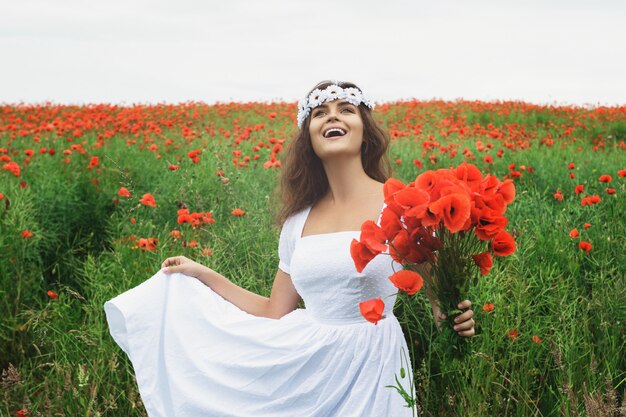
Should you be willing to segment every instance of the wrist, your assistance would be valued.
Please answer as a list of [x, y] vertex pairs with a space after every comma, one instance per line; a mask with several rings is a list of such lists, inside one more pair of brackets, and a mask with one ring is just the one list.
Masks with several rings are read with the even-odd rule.
[[214, 278], [214, 273], [215, 272], [206, 266], [202, 265], [200, 265], [199, 272], [197, 278], [199, 280], [206, 285], [210, 287], [212, 282]]

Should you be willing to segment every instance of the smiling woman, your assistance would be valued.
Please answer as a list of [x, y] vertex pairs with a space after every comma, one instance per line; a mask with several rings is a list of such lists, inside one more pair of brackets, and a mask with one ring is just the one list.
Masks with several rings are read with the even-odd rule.
[[329, 156], [329, 152], [333, 154], [345, 154], [344, 156], [349, 157], [360, 154], [361, 147], [363, 140], [363, 125], [356, 106], [345, 101], [334, 101], [317, 107], [312, 113], [311, 120], [309, 127], [309, 131], [314, 152], [322, 160], [327, 160]]
[[[403, 266], [381, 253], [358, 271], [351, 257], [350, 244], [366, 220], [379, 223], [383, 202], [383, 184], [390, 168], [385, 156], [388, 138], [372, 117], [371, 104], [354, 84], [322, 82], [301, 103], [298, 119], [301, 128], [290, 147], [282, 177], [284, 204], [278, 220], [282, 225], [278, 246], [279, 262], [270, 298], [262, 297], [238, 286], [220, 274], [182, 256], [169, 257], [162, 264], [162, 270], [140, 285], [104, 304], [111, 333], [133, 363], [141, 396], [150, 416], [286, 416], [321, 417], [346, 416], [374, 417], [415, 415], [393, 387], [402, 368], [410, 375], [412, 367], [406, 359], [408, 349], [400, 324], [392, 312], [397, 290], [388, 277]], [[474, 333], [471, 309], [460, 316], [459, 333], [468, 336]], [[363, 314], [359, 304], [382, 296], [391, 300], [387, 305]], [[307, 308], [296, 308], [302, 299]], [[376, 325], [368, 322], [375, 313]], [[469, 301], [458, 307], [469, 308]]]

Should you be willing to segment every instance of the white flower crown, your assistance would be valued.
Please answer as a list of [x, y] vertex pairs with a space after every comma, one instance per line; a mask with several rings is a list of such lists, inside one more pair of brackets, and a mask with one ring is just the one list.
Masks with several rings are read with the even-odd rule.
[[297, 123], [299, 128], [302, 128], [304, 121], [309, 115], [311, 110], [325, 102], [332, 101], [339, 99], [343, 99], [356, 106], [362, 103], [371, 109], [374, 109], [374, 103], [361, 92], [358, 88], [350, 87], [345, 89], [335, 84], [332, 84], [322, 90], [318, 89], [313, 90], [308, 97], [301, 100], [298, 105], [299, 110], [297, 117]]

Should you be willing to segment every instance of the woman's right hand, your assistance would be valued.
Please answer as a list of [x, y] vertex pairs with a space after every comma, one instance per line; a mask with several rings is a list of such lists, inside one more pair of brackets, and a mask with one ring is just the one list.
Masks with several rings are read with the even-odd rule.
[[168, 258], [162, 263], [161, 267], [163, 272], [168, 273], [173, 273], [178, 272], [190, 276], [197, 278], [200, 278], [201, 274], [207, 269], [206, 267], [189, 259], [184, 256], [176, 256]]

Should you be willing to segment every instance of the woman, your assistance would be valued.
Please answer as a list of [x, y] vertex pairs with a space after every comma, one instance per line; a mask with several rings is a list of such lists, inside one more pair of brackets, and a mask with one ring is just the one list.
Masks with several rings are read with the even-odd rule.
[[[358, 238], [361, 224], [367, 219], [379, 219], [383, 206], [383, 187], [389, 165], [385, 158], [388, 139], [371, 115], [372, 104], [353, 83], [319, 83], [301, 104], [298, 116], [299, 133], [289, 149], [282, 175], [284, 206], [280, 216], [283, 224], [279, 242], [279, 264], [270, 297], [266, 298], [243, 289], [215, 271], [181, 256], [165, 259], [160, 272], [140, 285], [106, 303], [105, 308], [112, 335], [132, 361], [141, 395], [150, 416], [408, 416], [413, 414], [397, 391], [391, 388], [401, 367], [402, 350], [408, 351], [401, 328], [392, 311], [397, 290], [386, 277], [401, 267], [385, 254], [378, 255], [360, 274], [356, 270], [348, 249], [353, 238]], [[382, 319], [375, 325], [366, 321], [359, 312], [359, 302], [394, 294], [386, 306]], [[459, 316], [457, 330], [461, 336], [473, 336], [474, 328], [470, 301], [464, 301], [458, 308], [469, 309]], [[307, 309], [296, 308], [302, 298]]]

